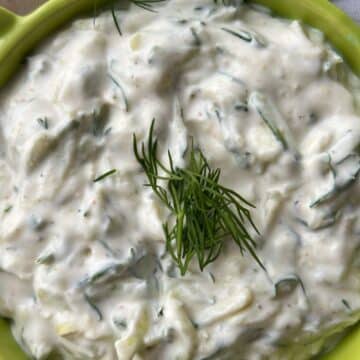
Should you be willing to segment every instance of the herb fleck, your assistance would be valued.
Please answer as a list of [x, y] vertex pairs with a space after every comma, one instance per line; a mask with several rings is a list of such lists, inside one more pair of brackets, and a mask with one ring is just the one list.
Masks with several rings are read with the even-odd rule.
[[106, 178], [116, 173], [118, 171], [115, 169], [111, 169], [113, 170], [110, 170], [99, 176], [92, 181], [95, 183], [101, 181]]
[[46, 130], [50, 129], [49, 128], [49, 123], [47, 117], [43, 117], [45, 118], [38, 118], [37, 120], [38, 124]]
[[348, 311], [352, 311], [352, 308], [349, 303], [346, 299], [342, 299], [342, 303], [346, 308]]
[[12, 207], [14, 206], [10, 205], [8, 206], [4, 209], [4, 213], [8, 213], [14, 208]]
[[111, 11], [114, 23], [118, 32], [120, 36], [122, 36], [122, 32], [120, 26], [118, 22], [117, 15], [116, 15], [114, 6], [113, 5]]
[[97, 317], [98, 321], [102, 321], [103, 317], [103, 316], [100, 310], [93, 302], [87, 294], [85, 292], [84, 297], [86, 301], [95, 313]]

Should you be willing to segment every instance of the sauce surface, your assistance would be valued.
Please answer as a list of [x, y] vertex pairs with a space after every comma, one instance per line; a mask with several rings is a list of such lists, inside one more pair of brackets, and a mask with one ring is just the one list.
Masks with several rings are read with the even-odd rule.
[[[275, 18], [264, 10], [235, 2], [231, 5], [217, 4], [209, 0], [171, 0], [148, 10], [132, 4], [114, 12], [119, 28], [115, 26], [113, 14], [106, 10], [94, 18], [79, 19], [51, 38], [29, 57], [24, 69], [0, 97], [0, 315], [14, 319], [13, 330], [20, 345], [36, 359], [43, 359], [54, 350], [65, 359], [141, 360], [270, 359], [307, 359], [319, 352], [328, 337], [360, 319], [359, 277], [360, 213], [360, 152], [359, 81], [325, 41], [321, 33], [297, 23]], [[149, 188], [145, 187], [146, 178], [135, 158], [132, 147], [132, 135], [145, 142], [153, 118], [159, 143], [159, 156], [166, 164], [168, 148], [177, 167], [186, 166], [184, 155], [192, 140], [202, 150], [213, 167], [222, 169], [221, 181], [257, 206], [252, 216], [260, 231], [257, 253], [268, 271], [263, 271], [248, 254], [241, 255], [236, 245], [229, 241], [218, 259], [201, 272], [195, 260], [183, 277], [166, 251], [162, 225], [169, 214]], [[114, 169], [109, 176], [93, 181]]]

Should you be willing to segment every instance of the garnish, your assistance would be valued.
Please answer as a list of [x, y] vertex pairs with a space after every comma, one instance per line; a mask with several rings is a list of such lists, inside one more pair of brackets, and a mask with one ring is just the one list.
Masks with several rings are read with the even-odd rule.
[[[133, 149], [136, 158], [146, 174], [149, 183], [144, 186], [150, 186], [159, 199], [169, 210], [171, 215], [170, 220], [163, 224], [167, 250], [184, 276], [187, 271], [190, 261], [196, 256], [201, 272], [209, 264], [215, 261], [219, 256], [227, 238], [232, 238], [238, 246], [242, 255], [246, 250], [265, 271], [265, 268], [256, 253], [256, 243], [246, 227], [250, 226], [258, 235], [259, 233], [252, 219], [249, 208], [256, 207], [234, 191], [219, 184], [221, 169], [212, 169], [202, 151], [192, 146], [188, 154], [188, 164], [186, 168], [179, 168], [174, 166], [172, 156], [168, 151], [169, 167], [160, 162], [157, 157], [157, 149], [158, 143], [154, 136], [154, 128], [155, 120], [153, 120], [150, 129], [147, 146], [143, 142], [139, 151], [136, 135], [133, 135]], [[166, 188], [159, 183], [166, 183]]]
[[115, 169], [111, 169], [113, 170], [110, 170], [99, 176], [93, 180], [94, 183], [98, 182], [116, 173], [118, 171]]

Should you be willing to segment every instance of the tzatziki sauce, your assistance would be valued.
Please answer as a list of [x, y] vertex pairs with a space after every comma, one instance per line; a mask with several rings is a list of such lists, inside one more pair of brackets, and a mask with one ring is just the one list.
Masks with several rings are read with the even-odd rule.
[[[12, 330], [20, 346], [35, 359], [44, 359], [55, 353], [60, 359], [133, 360], [213, 360], [309, 359], [330, 343], [333, 336], [360, 319], [359, 247], [360, 243], [360, 149], [359, 80], [327, 42], [321, 32], [297, 22], [278, 18], [264, 8], [236, 1], [190, 0], [168, 0], [140, 6], [143, 2], [121, 2], [120, 7], [75, 20], [29, 54], [23, 67], [0, 94], [0, 315], [12, 320]], [[166, 248], [163, 225], [169, 215], [165, 207], [146, 184], [147, 179], [133, 153], [133, 134], [146, 143], [153, 119], [159, 159], [168, 164], [168, 149], [177, 168], [186, 166], [185, 153], [192, 143], [202, 150], [212, 167], [221, 169], [221, 183], [235, 191], [257, 207], [250, 212], [261, 235], [254, 235], [257, 243], [256, 252], [266, 271], [246, 252], [242, 255], [234, 241], [227, 241], [218, 258], [201, 271], [194, 258], [183, 277]]]

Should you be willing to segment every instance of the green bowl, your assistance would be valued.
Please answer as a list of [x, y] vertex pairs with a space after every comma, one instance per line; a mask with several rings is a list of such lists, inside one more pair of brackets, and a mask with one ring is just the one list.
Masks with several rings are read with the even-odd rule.
[[[24, 56], [42, 39], [63, 24], [80, 13], [93, 10], [112, 0], [50, 0], [28, 16], [18, 16], [0, 7], [0, 88], [4, 86], [16, 70]], [[300, 19], [306, 23], [323, 31], [331, 42], [345, 58], [355, 73], [360, 76], [360, 27], [345, 14], [327, 0], [251, 0], [268, 7], [281, 16], [288, 18]], [[324, 357], [324, 360], [351, 360], [360, 359], [360, 328], [355, 328], [340, 344], [332, 353]], [[13, 339], [7, 323], [0, 319], [0, 360], [23, 360], [27, 359]]]

